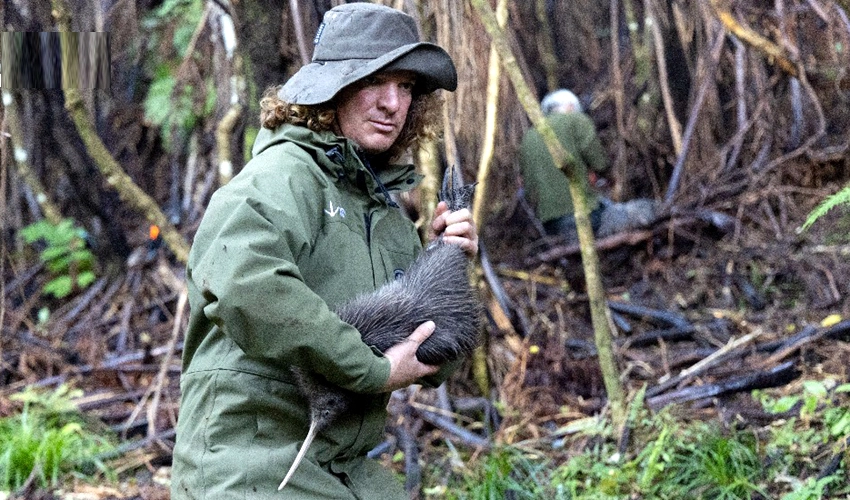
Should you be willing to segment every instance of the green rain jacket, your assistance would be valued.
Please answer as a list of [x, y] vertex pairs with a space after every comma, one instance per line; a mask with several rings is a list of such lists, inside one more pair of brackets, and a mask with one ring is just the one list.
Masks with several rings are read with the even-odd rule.
[[[556, 167], [541, 136], [536, 129], [530, 129], [523, 139], [520, 149], [520, 166], [524, 184], [525, 195], [535, 208], [537, 216], [543, 223], [567, 215], [572, 215], [574, 211], [566, 175]], [[565, 148], [573, 157], [582, 171], [604, 171], [608, 166], [606, 156], [595, 130], [592, 120], [584, 113], [574, 112], [572, 113], [557, 113], [547, 117], [548, 122]], [[591, 211], [597, 207], [599, 202], [595, 193], [587, 188], [587, 176], [581, 173], [579, 177], [588, 196], [588, 207]]]
[[[214, 193], [192, 245], [187, 271], [191, 312], [183, 355], [182, 394], [174, 453], [172, 499], [399, 499], [408, 497], [392, 473], [364, 455], [382, 440], [389, 394], [379, 392], [389, 377], [390, 362], [377, 351], [363, 343], [357, 330], [340, 320], [331, 308], [359, 294], [371, 292], [408, 268], [422, 248], [414, 226], [397, 208], [389, 206], [377, 182], [359, 158], [352, 143], [331, 133], [315, 133], [303, 127], [287, 125], [260, 132], [253, 150], [254, 157], [231, 182]], [[308, 405], [290, 374], [293, 365], [317, 373], [336, 385], [360, 394], [361, 409], [344, 416], [317, 437], [304, 461], [283, 491], [276, 491], [309, 429]], [[388, 192], [410, 190], [422, 178], [409, 166], [389, 166], [377, 172]], [[446, 367], [423, 383], [434, 386], [446, 379], [452, 368]]]

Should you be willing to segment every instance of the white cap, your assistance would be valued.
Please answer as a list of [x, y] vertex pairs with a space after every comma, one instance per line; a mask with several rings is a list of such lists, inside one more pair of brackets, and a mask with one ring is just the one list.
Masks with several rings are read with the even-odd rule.
[[554, 112], [568, 112], [572, 111], [579, 112], [583, 111], [582, 106], [577, 96], [569, 90], [565, 89], [558, 89], [546, 95], [541, 103], [541, 107], [544, 114], [548, 115]]

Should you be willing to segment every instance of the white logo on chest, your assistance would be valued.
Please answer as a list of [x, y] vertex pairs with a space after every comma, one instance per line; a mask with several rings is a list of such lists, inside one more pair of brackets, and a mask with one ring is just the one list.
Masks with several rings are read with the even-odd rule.
[[346, 212], [344, 208], [339, 206], [334, 208], [333, 202], [329, 200], [329, 208], [323, 211], [331, 217], [338, 215], [342, 218], [345, 218]]

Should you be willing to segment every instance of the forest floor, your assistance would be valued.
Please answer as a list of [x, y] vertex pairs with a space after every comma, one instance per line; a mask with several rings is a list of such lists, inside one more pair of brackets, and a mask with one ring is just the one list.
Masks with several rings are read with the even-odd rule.
[[[675, 403], [682, 418], [762, 423], [771, 419], [748, 394], [754, 388], [789, 386], [806, 379], [832, 377], [841, 383], [847, 382], [850, 363], [850, 240], [838, 214], [829, 215], [806, 232], [795, 232], [790, 221], [803, 221], [809, 208], [801, 205], [780, 224], [766, 216], [762, 224], [737, 219], [722, 232], [698, 217], [676, 215], [600, 251], [600, 268], [611, 309], [623, 382], [630, 395], [647, 384], [646, 404], [654, 412]], [[182, 269], [160, 251], [145, 253], [123, 272], [103, 278], [68, 301], [46, 301], [39, 291], [44, 282], [39, 263], [13, 257], [6, 269], [4, 332], [0, 350], [0, 417], [21, 407], [9, 397], [27, 387], [53, 387], [66, 382], [84, 391], [74, 402], [82, 412], [107, 425], [119, 438], [122, 456], [111, 463], [119, 472], [119, 482], [95, 487], [83, 481], [67, 486], [68, 493], [30, 489], [24, 498], [125, 499], [168, 499], [170, 455], [178, 409], [180, 338], [173, 324], [183, 322]], [[505, 444], [534, 442], [551, 451], [556, 428], [607, 412], [578, 255], [555, 240], [540, 238], [520, 205], [513, 205], [487, 228], [484, 246], [513, 308], [505, 315], [490, 293], [484, 293], [489, 341], [491, 387], [501, 409], [484, 424], [474, 424], [481, 399], [468, 366], [452, 379], [449, 389], [459, 416], [465, 403], [472, 409], [461, 420], [475, 434]], [[428, 456], [430, 443], [441, 443], [440, 434], [455, 432], [440, 426], [419, 409], [438, 404], [435, 391], [407, 392], [414, 409], [413, 436]], [[384, 461], [401, 471], [404, 465], [392, 461], [390, 452]], [[49, 318], [38, 318], [43, 306], [51, 309]], [[397, 403], [397, 397], [390, 411], [404, 413]]]

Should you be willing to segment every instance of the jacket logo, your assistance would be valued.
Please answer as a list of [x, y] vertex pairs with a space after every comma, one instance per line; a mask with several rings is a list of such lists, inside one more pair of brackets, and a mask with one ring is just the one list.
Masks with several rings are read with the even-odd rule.
[[324, 212], [331, 217], [338, 215], [342, 218], [345, 218], [346, 213], [345, 209], [339, 206], [335, 208], [332, 201], [329, 201], [329, 209], [324, 209]]

